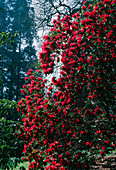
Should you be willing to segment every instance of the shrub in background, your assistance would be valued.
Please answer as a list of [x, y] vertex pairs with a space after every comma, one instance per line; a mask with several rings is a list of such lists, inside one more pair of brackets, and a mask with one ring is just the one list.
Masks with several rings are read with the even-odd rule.
[[17, 127], [19, 123], [20, 120], [21, 122], [21, 115], [18, 113], [17, 112], [16, 105], [17, 107], [17, 102], [10, 101], [6, 99], [0, 99], [0, 168], [2, 168], [4, 170], [16, 167], [17, 163], [20, 162], [21, 162], [21, 158], [23, 149], [23, 144], [16, 138], [15, 133]]
[[[115, 1], [113, 0], [101, 0], [86, 7], [86, 1], [84, 1], [81, 14], [77, 13], [72, 16], [65, 16], [65, 18], [61, 19], [59, 14], [57, 20], [53, 21], [54, 25], [49, 35], [44, 36], [45, 41], [42, 46], [42, 51], [39, 56], [41, 61], [41, 67], [45, 75], [48, 75], [54, 72], [58, 63], [61, 63], [60, 72], [60, 78], [52, 77], [51, 84], [47, 84], [47, 80], [40, 77], [30, 69], [25, 78], [26, 83], [21, 91], [25, 96], [18, 102], [18, 111], [21, 110], [23, 115], [23, 129], [20, 126], [18, 135], [25, 142], [23, 151], [25, 155], [24, 159], [30, 161], [29, 169], [51, 169], [53, 170], [58, 169], [62, 170], [69, 169], [87, 169], [99, 155], [104, 156], [111, 153], [115, 150], [115, 100], [115, 43], [116, 45], [115, 36]], [[57, 91], [54, 91], [54, 87], [57, 87]]]

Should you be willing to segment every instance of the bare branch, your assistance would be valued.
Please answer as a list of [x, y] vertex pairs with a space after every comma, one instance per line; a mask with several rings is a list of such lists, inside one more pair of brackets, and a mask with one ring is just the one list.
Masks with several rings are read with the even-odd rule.
[[[79, 10], [79, 9], [82, 4], [82, 1], [76, 1], [72, 0], [74, 1], [67, 0], [67, 2], [64, 2], [64, 0], [57, 0], [59, 1], [51, 0], [45, 0], [41, 2], [38, 0], [37, 1], [36, 3], [33, 3], [34, 8], [35, 6], [36, 16], [37, 28], [41, 28], [44, 27], [44, 30], [46, 26], [50, 26], [49, 27], [53, 26], [52, 22], [53, 18], [56, 18], [57, 14], [60, 14], [63, 18], [66, 15], [71, 15]], [[79, 5], [80, 3], [80, 6]]]

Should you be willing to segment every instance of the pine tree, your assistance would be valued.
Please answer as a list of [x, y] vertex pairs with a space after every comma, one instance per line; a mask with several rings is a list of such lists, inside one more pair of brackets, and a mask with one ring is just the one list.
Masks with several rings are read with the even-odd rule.
[[17, 31], [17, 36], [14, 43], [12, 49], [7, 43], [7, 46], [4, 45], [1, 50], [4, 56], [5, 57], [0, 61], [2, 69], [3, 85], [0, 93], [1, 97], [0, 95], [1, 98], [6, 98], [10, 100], [14, 100], [18, 101], [20, 97], [20, 90], [22, 86], [24, 83], [24, 78], [25, 74], [30, 66], [33, 68], [37, 62], [37, 58], [35, 49], [33, 45], [33, 41], [36, 37], [36, 33], [34, 19], [34, 11], [32, 7], [30, 7], [31, 1], [23, 0], [9, 0], [7, 3], [7, 1], [0, 3], [0, 4], [3, 8], [4, 12], [5, 11], [3, 16], [1, 19], [1, 24], [2, 22], [1, 28], [5, 30], [6, 32], [10, 32], [14, 35]]

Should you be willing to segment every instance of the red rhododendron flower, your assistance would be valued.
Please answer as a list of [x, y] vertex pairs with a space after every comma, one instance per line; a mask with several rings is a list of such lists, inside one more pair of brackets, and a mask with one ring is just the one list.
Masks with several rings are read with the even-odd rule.
[[95, 2], [87, 6], [86, 0], [83, 2], [82, 11], [81, 13], [76, 13], [71, 16], [66, 15], [63, 19], [59, 14], [56, 20], [53, 21], [54, 25], [49, 35], [44, 36], [45, 41], [42, 46], [42, 52], [40, 52], [39, 56], [41, 63], [41, 69], [45, 75], [46, 79], [41, 77], [41, 72], [29, 70], [25, 79], [29, 83], [25, 83], [21, 92], [24, 96], [18, 103], [18, 107], [17, 110], [22, 112], [23, 117], [22, 120], [23, 126], [19, 127], [17, 135], [24, 141], [24, 152], [26, 159], [30, 162], [29, 169], [58, 169], [62, 170], [69, 169], [87, 169], [91, 166], [91, 162], [96, 159], [97, 155], [101, 155], [103, 157], [108, 153], [112, 153], [115, 149], [115, 126], [116, 122], [115, 109], [115, 102], [116, 96], [115, 85], [115, 38], [115, 2], [112, 0], [100, 0], [99, 2]]

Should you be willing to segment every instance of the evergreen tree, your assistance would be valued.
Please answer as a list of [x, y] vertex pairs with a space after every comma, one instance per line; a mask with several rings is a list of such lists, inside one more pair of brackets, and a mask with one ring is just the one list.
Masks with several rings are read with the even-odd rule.
[[8, 0], [10, 1], [5, 1], [0, 3], [0, 4], [5, 12], [4, 13], [3, 17], [1, 19], [1, 28], [7, 32], [12, 32], [10, 33], [15, 34], [15, 32], [17, 32], [17, 36], [14, 43], [15, 43], [12, 48], [11, 48], [8, 43], [6, 48], [5, 44], [0, 50], [2, 51], [2, 56], [4, 56], [4, 58], [2, 58], [0, 62], [2, 70], [2, 75], [3, 83], [2, 87], [0, 91], [0, 98], [6, 98], [10, 100], [14, 100], [18, 101], [20, 97], [20, 90], [24, 82], [24, 78], [25, 74], [30, 66], [30, 62], [31, 64], [32, 69], [33, 68], [37, 62], [37, 58], [35, 49], [33, 45], [33, 41], [36, 36], [35, 24], [34, 19], [34, 11], [32, 7], [30, 7], [31, 1], [23, 0]]
[[[5, 99], [0, 99], [0, 169], [6, 170], [7, 169], [14, 169], [19, 161], [20, 164], [22, 153], [22, 149], [23, 151], [22, 145], [20, 141], [16, 139], [15, 135], [15, 131], [21, 118], [21, 115], [17, 113], [17, 103], [16, 101], [12, 101]], [[5, 59], [3, 53], [2, 54], [2, 49], [4, 49], [8, 46], [7, 45], [10, 47], [13, 43], [14, 39], [11, 33], [6, 33], [2, 28], [4, 27], [0, 27], [0, 51], [0, 60], [2, 64]], [[5, 71], [3, 67], [3, 65], [0, 65], [0, 87], [2, 90], [3, 86], [3, 75], [5, 75]], [[3, 10], [0, 6], [0, 12], [2, 11], [3, 13]], [[2, 14], [1, 12], [0, 14]]]

